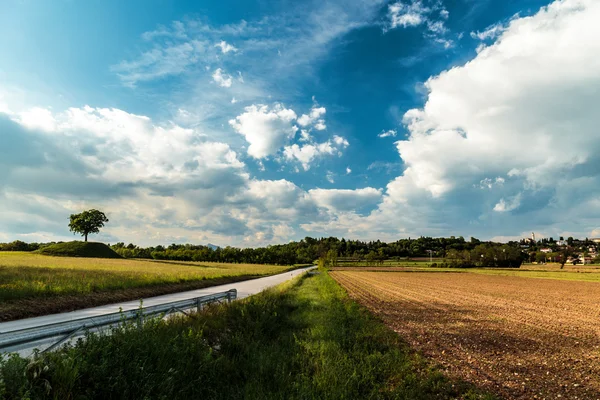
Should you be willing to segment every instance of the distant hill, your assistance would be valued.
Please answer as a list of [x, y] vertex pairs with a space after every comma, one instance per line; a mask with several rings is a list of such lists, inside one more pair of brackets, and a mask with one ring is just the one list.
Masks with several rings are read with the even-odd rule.
[[212, 250], [216, 250], [220, 248], [221, 247], [210, 243], [209, 242], [206, 246], [210, 248]]
[[89, 242], [73, 241], [71, 242], [66, 242], [54, 244], [35, 251], [40, 254], [52, 256], [74, 257], [97, 258], [123, 258], [104, 243]]

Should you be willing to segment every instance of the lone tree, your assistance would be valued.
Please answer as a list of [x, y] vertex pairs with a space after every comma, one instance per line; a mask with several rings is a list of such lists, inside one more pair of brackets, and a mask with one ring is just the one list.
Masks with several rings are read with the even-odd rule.
[[109, 222], [109, 221], [104, 213], [98, 210], [93, 209], [91, 210], [85, 211], [79, 214], [74, 214], [70, 215], [70, 221], [69, 225], [70, 231], [80, 234], [85, 237], [85, 242], [87, 242], [88, 234], [93, 233], [99, 233], [100, 228], [104, 227], [104, 223]]

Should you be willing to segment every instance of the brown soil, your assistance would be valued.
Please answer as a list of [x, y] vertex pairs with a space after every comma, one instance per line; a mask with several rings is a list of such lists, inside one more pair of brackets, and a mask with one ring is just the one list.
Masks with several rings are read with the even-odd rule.
[[156, 296], [198, 289], [256, 278], [259, 276], [235, 276], [171, 284], [162, 284], [154, 286], [93, 293], [77, 295], [71, 295], [37, 298], [30, 298], [0, 303], [0, 322], [70, 311], [120, 302], [136, 300]]
[[423, 273], [334, 271], [330, 274], [357, 300], [379, 316], [413, 346], [442, 366], [450, 375], [470, 381], [507, 399], [600, 399], [600, 284], [593, 282], [567, 281], [457, 273]]

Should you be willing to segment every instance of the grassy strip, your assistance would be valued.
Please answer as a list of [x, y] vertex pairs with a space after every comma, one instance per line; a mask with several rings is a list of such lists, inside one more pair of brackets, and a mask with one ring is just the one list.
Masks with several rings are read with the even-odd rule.
[[334, 267], [330, 269], [333, 271], [345, 271], [380, 272], [395, 272], [446, 273], [471, 273], [487, 275], [521, 277], [525, 278], [548, 279], [573, 281], [596, 282], [600, 282], [600, 269], [593, 267], [580, 268], [574, 269], [573, 267], [563, 270], [551, 269], [545, 270], [541, 269], [537, 270], [531, 270], [524, 267], [520, 269], [464, 268], [466, 269], [450, 268], [439, 268], [425, 267], [421, 268], [409, 266], [393, 267]]
[[40, 300], [40, 296], [26, 298], [5, 302], [0, 302], [0, 322], [15, 320], [70, 311], [116, 303], [181, 292], [200, 289], [258, 278], [265, 275], [238, 275], [236, 276], [227, 276], [174, 283], [156, 283], [140, 287], [135, 287], [77, 294], [68, 294], [60, 295], [52, 293]]
[[468, 386], [449, 381], [438, 372], [431, 370], [424, 361], [404, 346], [397, 335], [348, 298], [343, 290], [326, 274], [320, 274], [224, 307], [212, 307], [191, 318], [183, 317], [164, 322], [153, 320], [140, 329], [134, 325], [126, 325], [116, 329], [111, 336], [91, 336], [73, 346], [27, 361], [14, 355], [0, 363], [0, 398], [117, 399], [186, 399], [190, 398], [223, 399], [467, 399], [488, 398], [477, 394]]
[[176, 263], [161, 263], [148, 260], [136, 260], [89, 258], [52, 257], [29, 253], [9, 252], [0, 252], [0, 321], [71, 310], [121, 301], [133, 300], [145, 297], [201, 288], [285, 272], [294, 268], [287, 266], [241, 264], [180, 262]]

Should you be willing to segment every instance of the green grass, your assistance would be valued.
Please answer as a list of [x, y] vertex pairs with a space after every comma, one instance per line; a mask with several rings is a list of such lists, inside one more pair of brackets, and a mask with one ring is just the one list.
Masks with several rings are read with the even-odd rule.
[[[253, 264], [230, 264], [183, 262], [173, 263], [144, 260], [58, 257], [53, 257], [30, 253], [10, 252], [0, 252], [0, 320], [13, 319], [92, 306], [191, 289], [284, 272], [291, 267]], [[34, 301], [42, 298], [44, 302]]]
[[[391, 262], [382, 266], [360, 266], [361, 270], [370, 271], [386, 272], [385, 267], [400, 267], [406, 268], [406, 272], [439, 272], [462, 273], [474, 273], [486, 275], [513, 276], [518, 277], [542, 279], [549, 279], [575, 281], [600, 282], [600, 266], [596, 265], [576, 266], [570, 266], [568, 265], [561, 269], [559, 264], [536, 265], [532, 264], [525, 264], [518, 268], [451, 268], [431, 267], [426, 263], [411, 264]], [[388, 272], [400, 272], [390, 268]], [[345, 267], [350, 265], [343, 264], [339, 267]]]
[[[384, 260], [383, 262], [375, 263], [371, 263], [370, 266], [387, 267], [428, 267], [432, 264], [439, 264], [445, 261], [443, 258], [433, 258], [430, 263], [429, 258], [425, 259], [419, 258], [421, 259], [410, 260], [412, 259], [388, 260]], [[338, 264], [339, 267], [360, 267], [367, 266], [368, 262], [366, 261], [339, 261]]]
[[180, 317], [169, 321], [151, 320], [140, 329], [134, 324], [121, 326], [109, 336], [89, 335], [86, 340], [64, 349], [39, 356], [32, 361], [13, 356], [0, 363], [0, 398], [63, 399], [187, 399], [192, 398], [215, 399], [463, 399], [493, 398], [479, 393], [466, 384], [449, 380], [405, 346], [397, 335], [346, 296], [345, 292], [326, 274], [319, 274], [227, 306], [213, 307], [191, 317]]
[[470, 270], [469, 272], [488, 275], [513, 276], [532, 278], [551, 279], [560, 280], [577, 281], [600, 282], [600, 269], [594, 268], [595, 269], [584, 270], [580, 269], [576, 271], [562, 270], [557, 271], [555, 270], [511, 270], [489, 269], [478, 269]]
[[71, 242], [58, 243], [39, 249], [37, 253], [50, 256], [75, 257], [94, 258], [123, 258], [104, 243], [91, 242], [73, 241]]

